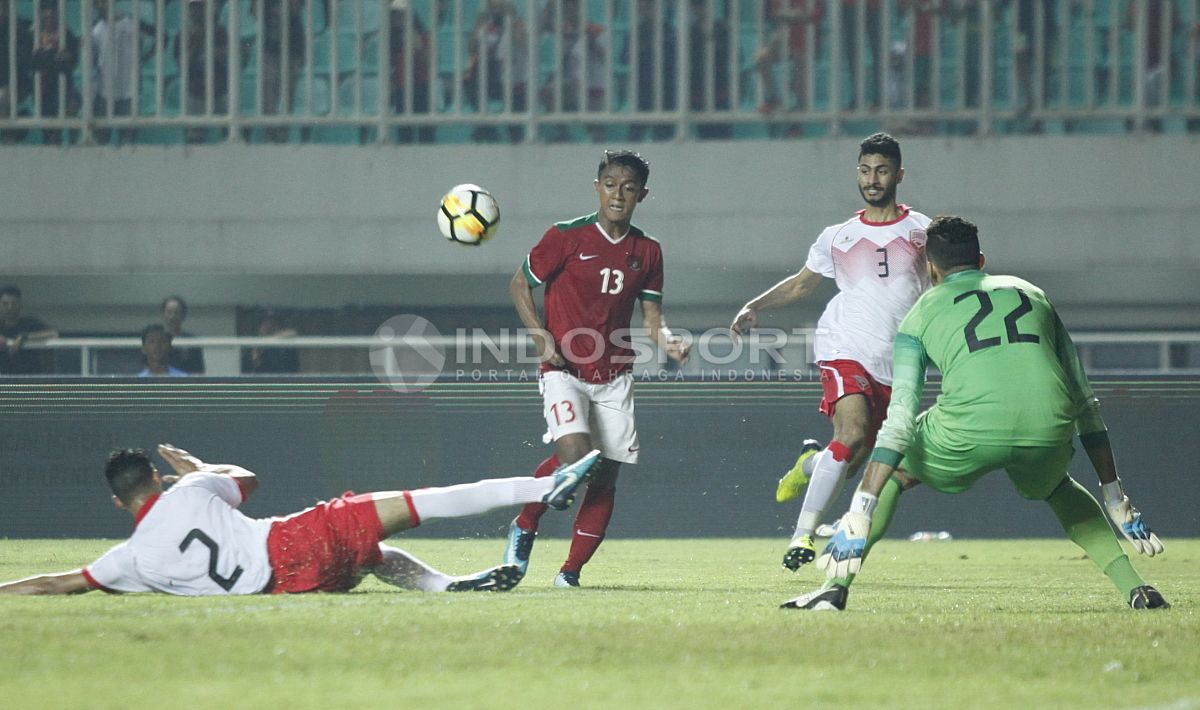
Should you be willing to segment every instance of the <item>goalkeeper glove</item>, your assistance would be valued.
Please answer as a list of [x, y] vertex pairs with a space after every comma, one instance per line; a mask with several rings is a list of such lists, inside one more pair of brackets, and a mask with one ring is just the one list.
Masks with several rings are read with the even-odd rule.
[[1101, 486], [1107, 511], [1113, 522], [1138, 553], [1153, 556], [1163, 552], [1164, 546], [1157, 536], [1142, 520], [1141, 513], [1131, 505], [1118, 480]]
[[817, 568], [825, 572], [827, 579], [834, 580], [842, 580], [858, 573], [861, 568], [871, 523], [871, 515], [877, 501], [876, 496], [862, 492], [857, 492], [850, 510], [841, 519], [835, 534], [826, 546], [817, 562]]

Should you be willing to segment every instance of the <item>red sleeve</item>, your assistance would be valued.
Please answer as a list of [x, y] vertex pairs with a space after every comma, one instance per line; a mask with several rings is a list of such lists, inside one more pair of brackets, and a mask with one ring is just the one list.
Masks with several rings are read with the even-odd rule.
[[646, 279], [642, 287], [640, 298], [661, 302], [664, 280], [663, 258], [661, 248], [657, 243], [653, 243], [654, 247], [649, 258], [647, 266], [648, 270]]
[[525, 263], [525, 275], [532, 288], [543, 284], [552, 279], [562, 270], [566, 256], [570, 253], [571, 240], [555, 226], [547, 230], [541, 239], [530, 252]]

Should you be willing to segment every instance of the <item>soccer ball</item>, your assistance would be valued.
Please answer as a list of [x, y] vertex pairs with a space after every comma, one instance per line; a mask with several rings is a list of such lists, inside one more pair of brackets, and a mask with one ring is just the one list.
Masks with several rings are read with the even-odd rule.
[[462, 184], [454, 187], [442, 197], [437, 216], [438, 225], [443, 235], [453, 242], [469, 245], [479, 245], [491, 238], [498, 230], [500, 219], [499, 207], [494, 197], [486, 189], [474, 184]]

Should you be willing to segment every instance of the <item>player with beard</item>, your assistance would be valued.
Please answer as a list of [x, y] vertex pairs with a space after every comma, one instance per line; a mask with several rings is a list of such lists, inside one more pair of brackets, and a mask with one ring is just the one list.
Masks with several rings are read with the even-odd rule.
[[815, 330], [814, 353], [824, 394], [819, 411], [832, 419], [833, 437], [824, 449], [813, 439], [804, 440], [797, 462], [779, 481], [776, 496], [778, 502], [791, 500], [807, 489], [795, 530], [782, 564], [792, 572], [816, 558], [812, 536], [826, 509], [874, 445], [875, 437], [885, 416], [890, 397], [892, 343], [903, 316], [929, 284], [923, 247], [928, 217], [897, 201], [897, 188], [904, 176], [900, 146], [892, 136], [879, 132], [861, 141], [857, 167], [857, 183], [865, 206], [847, 221], [827, 227], [810, 248], [804, 268], [742, 306], [730, 327], [735, 336], [748, 333], [757, 323], [759, 311], [791, 304], [810, 295], [826, 277], [835, 280], [839, 290], [826, 307]]

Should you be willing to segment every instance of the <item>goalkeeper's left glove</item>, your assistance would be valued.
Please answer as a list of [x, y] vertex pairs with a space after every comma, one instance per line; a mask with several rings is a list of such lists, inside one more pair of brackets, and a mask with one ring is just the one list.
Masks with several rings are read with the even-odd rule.
[[1164, 546], [1157, 536], [1142, 520], [1140, 511], [1133, 507], [1124, 492], [1119, 480], [1101, 486], [1107, 512], [1120, 531], [1133, 546], [1137, 552], [1151, 557], [1164, 551]]
[[817, 568], [825, 572], [827, 579], [834, 580], [841, 580], [858, 573], [861, 568], [871, 523], [871, 517], [877, 500], [876, 496], [861, 491], [856, 493], [850, 510], [841, 519], [835, 534], [826, 546], [817, 562]]

